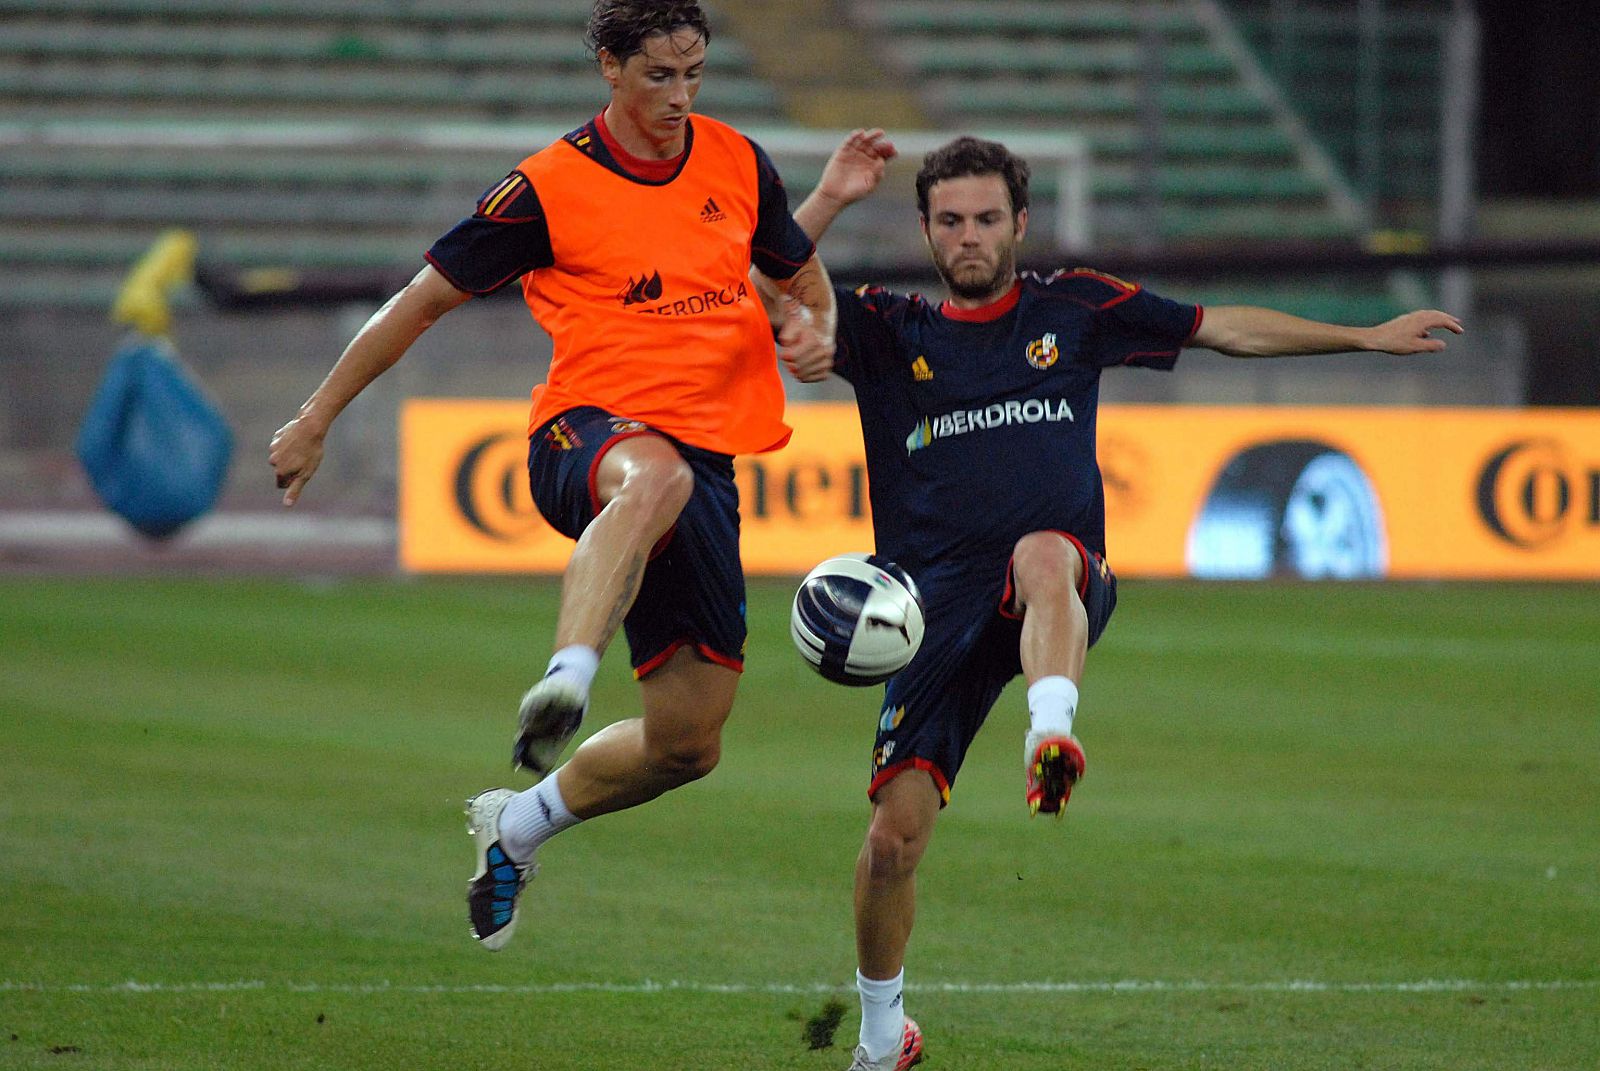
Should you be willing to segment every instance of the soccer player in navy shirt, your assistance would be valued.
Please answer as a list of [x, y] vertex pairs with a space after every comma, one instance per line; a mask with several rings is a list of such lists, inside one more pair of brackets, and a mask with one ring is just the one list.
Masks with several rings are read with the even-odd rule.
[[[862, 1028], [851, 1071], [908, 1068], [922, 1053], [921, 1029], [902, 1010], [903, 963], [914, 916], [914, 875], [969, 745], [1007, 681], [1021, 672], [1028, 683], [1029, 726], [1024, 735], [1025, 794], [1030, 812], [1061, 815], [1086, 762], [1072, 727], [1087, 650], [1103, 632], [1116, 603], [1116, 581], [1106, 555], [1103, 485], [1096, 458], [1097, 385], [1103, 368], [1131, 366], [1170, 370], [1184, 346], [1200, 346], [1242, 358], [1366, 350], [1411, 355], [1445, 348], [1430, 332], [1463, 330], [1454, 316], [1423, 309], [1368, 329], [1325, 324], [1262, 308], [1183, 304], [1090, 269], [1017, 274], [1016, 253], [1028, 223], [1028, 166], [998, 143], [963, 137], [928, 155], [916, 181], [923, 238], [949, 295], [942, 303], [876, 288], [839, 289], [835, 371], [854, 385], [862, 424], [878, 553], [898, 562], [916, 578], [926, 604], [927, 633], [915, 660], [888, 683], [873, 756], [872, 817], [855, 875], [855, 913]], [[881, 130], [855, 132], [840, 146], [795, 218], [815, 241], [841, 211], [873, 191], [895, 149]]]

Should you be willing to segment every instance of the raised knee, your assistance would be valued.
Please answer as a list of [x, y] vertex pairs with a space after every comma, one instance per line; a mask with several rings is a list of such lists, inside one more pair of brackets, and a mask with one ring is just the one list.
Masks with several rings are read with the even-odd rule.
[[1036, 593], [1063, 590], [1075, 591], [1082, 567], [1082, 559], [1076, 547], [1061, 535], [1051, 532], [1034, 532], [1022, 537], [1015, 545], [1012, 557], [1012, 566], [1021, 598], [1025, 602]]
[[[694, 475], [687, 463], [674, 454], [670, 459], [663, 459], [648, 466], [640, 475], [637, 491], [639, 496], [648, 506], [652, 513], [675, 518], [685, 507], [694, 489]], [[635, 489], [630, 482], [629, 493], [634, 493]]]
[[607, 512], [622, 518], [629, 529], [645, 535], [658, 534], [670, 528], [686, 505], [694, 488], [694, 473], [678, 454], [668, 447], [629, 460], [620, 481], [613, 474], [598, 485], [598, 490]]
[[714, 770], [720, 759], [720, 740], [714, 737], [698, 740], [677, 742], [663, 750], [652, 759], [652, 767], [674, 786], [686, 784], [704, 777]]

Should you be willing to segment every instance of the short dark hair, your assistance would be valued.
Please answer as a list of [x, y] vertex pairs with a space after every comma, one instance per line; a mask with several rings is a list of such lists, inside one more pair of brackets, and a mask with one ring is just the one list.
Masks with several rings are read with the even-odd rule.
[[915, 180], [919, 213], [926, 220], [929, 210], [929, 191], [937, 182], [958, 177], [996, 174], [1004, 179], [1010, 199], [1013, 217], [1028, 207], [1028, 187], [1030, 169], [1026, 161], [1014, 155], [1001, 143], [963, 136], [927, 154]]
[[697, 0], [596, 0], [587, 23], [585, 42], [596, 59], [603, 48], [621, 62], [642, 51], [644, 39], [659, 34], [667, 35], [686, 29], [696, 32], [705, 44], [709, 44], [711, 36], [707, 19]]

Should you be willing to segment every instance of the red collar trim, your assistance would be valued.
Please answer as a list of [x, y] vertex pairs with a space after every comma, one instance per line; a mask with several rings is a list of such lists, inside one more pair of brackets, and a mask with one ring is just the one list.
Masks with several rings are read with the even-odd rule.
[[998, 319], [1014, 309], [1020, 300], [1021, 286], [1019, 279], [1005, 295], [988, 305], [967, 309], [954, 307], [948, 299], [941, 304], [940, 312], [950, 319], [967, 322], [990, 322]]
[[617, 163], [635, 177], [650, 182], [661, 182], [671, 178], [677, 171], [683, 159], [683, 152], [668, 160], [657, 160], [638, 157], [628, 152], [609, 130], [602, 111], [595, 119], [596, 130]]

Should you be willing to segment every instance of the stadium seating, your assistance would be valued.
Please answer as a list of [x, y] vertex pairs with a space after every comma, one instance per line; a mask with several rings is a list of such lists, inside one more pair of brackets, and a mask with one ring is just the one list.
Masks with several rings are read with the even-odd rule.
[[[590, 0], [530, 0], [500, 7], [463, 0], [266, 0], [0, 0], [0, 180], [7, 192], [0, 214], [0, 252], [25, 269], [23, 283], [0, 300], [102, 303], [126, 265], [162, 227], [182, 224], [199, 232], [204, 257], [248, 266], [403, 267], [527, 149], [585, 117], [603, 97], [581, 37]], [[1349, 55], [1319, 48], [1283, 78], [1285, 102], [1264, 93], [1189, 2], [1120, 0], [851, 0], [852, 23], [941, 128], [978, 131], [1075, 131], [1092, 149], [1095, 244], [1350, 237], [1361, 227], [1338, 183], [1357, 168], [1362, 129], [1332, 120], [1353, 110], [1334, 74]], [[787, 125], [784, 91], [758, 75], [752, 54], [720, 21], [702, 108], [750, 129]], [[1410, 60], [1391, 48], [1385, 109], [1416, 112], [1433, 56], [1418, 37]], [[98, 143], [94, 130], [108, 122], [189, 139], [184, 149]], [[421, 153], [384, 133], [424, 130], [478, 135], [470, 147]], [[1271, 50], [1256, 3], [1229, 3], [1240, 34], [1258, 56]], [[1431, 133], [1384, 141], [1385, 162], [1425, 163], [1436, 149]], [[1426, 167], [1388, 167], [1380, 195], [1426, 195]], [[258, 146], [207, 147], [208, 136], [239, 131], [282, 132]], [[921, 254], [869, 232], [863, 246], [892, 259]], [[814, 161], [785, 165], [791, 189], [807, 189], [818, 169]], [[1159, 31], [1160, 85], [1146, 93], [1150, 32]], [[1042, 167], [1035, 181], [1042, 200], [1054, 198], [1056, 174]], [[361, 133], [355, 144], [315, 136], [331, 125]], [[1339, 162], [1337, 169], [1308, 166], [1308, 144]], [[1148, 169], [1152, 105], [1159, 139], [1154, 172]], [[64, 142], [34, 133], [45, 128], [85, 132]], [[905, 231], [898, 215], [883, 231]], [[1426, 29], [1424, 15], [1404, 25]]]
[[1449, 0], [1387, 0], [1380, 18], [1364, 31], [1352, 25], [1350, 5], [1332, 0], [1298, 0], [1287, 18], [1273, 19], [1273, 0], [1230, 0], [1235, 24], [1272, 78], [1364, 198], [1392, 206], [1433, 199], [1437, 185], [1438, 121], [1441, 108], [1442, 28]]
[[[198, 231], [204, 258], [246, 265], [290, 265], [301, 268], [404, 267], [525, 153], [593, 114], [605, 96], [581, 38], [590, 0], [529, 0], [501, 7], [460, 0], [275, 0], [247, 5], [218, 0], [0, 0], [0, 182], [7, 191], [0, 210], [0, 253], [25, 270], [3, 303], [67, 302], [102, 305], [133, 257], [165, 226], [181, 225]], [[736, 38], [719, 34], [707, 60], [713, 72], [700, 101], [707, 110], [742, 125], [782, 125], [785, 115], [776, 89], [752, 73], [749, 53]], [[476, 147], [422, 154], [398, 142], [382, 145], [384, 131], [413, 134], [421, 129], [482, 134]], [[182, 149], [96, 141], [112, 122], [129, 131], [158, 129], [189, 143]], [[207, 147], [219, 135], [242, 131], [283, 133], [275, 148]], [[316, 146], [315, 133], [331, 123], [366, 135], [361, 144]], [[296, 130], [312, 135], [292, 147]]]
[[[1074, 130], [1088, 139], [1095, 161], [1094, 199], [1097, 239], [1113, 243], [1134, 238], [1180, 241], [1195, 237], [1322, 237], [1354, 234], [1358, 221], [1334, 197], [1327, 178], [1307, 168], [1300, 149], [1272, 101], [1250, 84], [1189, 3], [1138, 4], [1085, 0], [1068, 4], [1037, 0], [957, 0], [933, 5], [910, 0], [859, 0], [854, 9], [864, 26], [877, 33], [889, 57], [919, 81], [928, 109], [952, 127], [975, 130], [1048, 128]], [[1157, 114], [1158, 170], [1146, 180], [1141, 157], [1153, 105]], [[1148, 35], [1158, 34], [1161, 82], [1147, 103]], [[1148, 210], [1148, 180], [1159, 197], [1157, 219]]]

